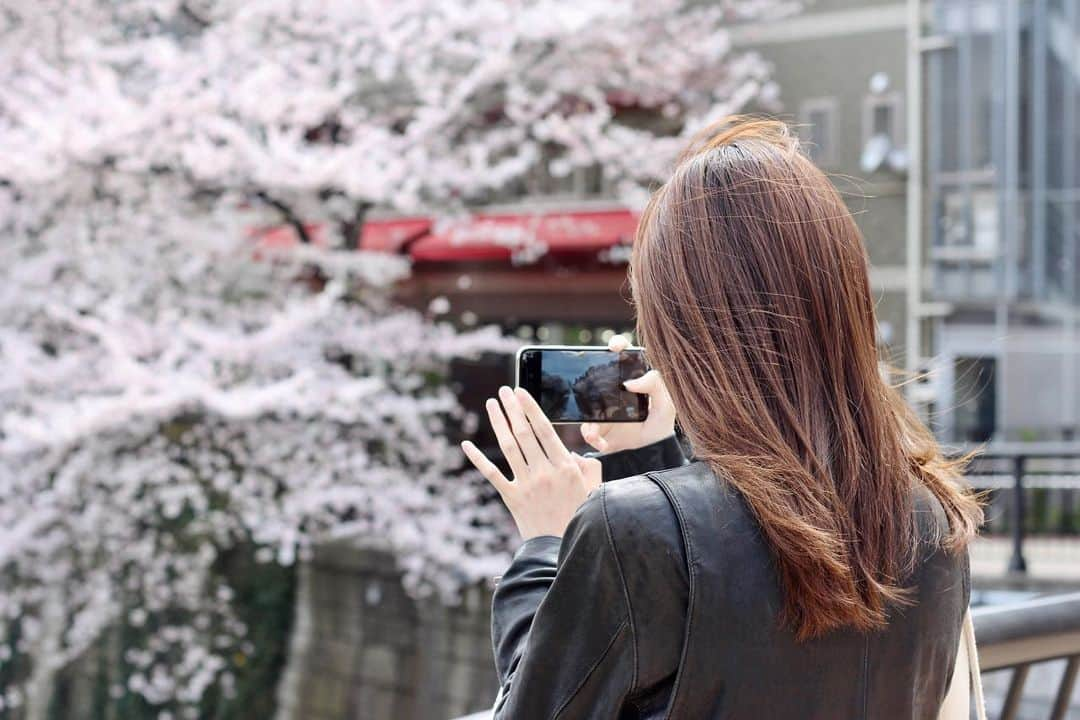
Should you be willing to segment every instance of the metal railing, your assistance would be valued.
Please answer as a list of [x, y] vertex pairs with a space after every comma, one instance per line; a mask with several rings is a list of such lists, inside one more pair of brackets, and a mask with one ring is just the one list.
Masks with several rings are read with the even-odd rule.
[[[1065, 720], [1080, 668], [1080, 593], [1050, 596], [1007, 605], [980, 607], [972, 610], [981, 669], [984, 676], [991, 673], [1011, 671], [1010, 681], [997, 716], [998, 720], [1016, 720], [1026, 684], [1033, 665], [1065, 659], [1065, 670], [1058, 683], [1047, 720]], [[484, 720], [491, 717], [491, 711], [482, 711], [456, 720]]]
[[1007, 490], [1012, 493], [1008, 506], [1007, 516], [1003, 518], [988, 517], [988, 530], [992, 535], [1000, 524], [1006, 527], [1012, 539], [1012, 549], [1007, 568], [1009, 573], [1022, 574], [1027, 572], [1027, 558], [1025, 552], [1025, 540], [1033, 530], [1028, 493], [1032, 491], [1064, 491], [1069, 497], [1069, 507], [1058, 508], [1062, 533], [1076, 536], [1078, 547], [1077, 560], [1080, 564], [1080, 508], [1072, 499], [1073, 491], [1080, 493], [1080, 443], [1072, 442], [1045, 443], [992, 443], [985, 446], [969, 468], [967, 476], [976, 489], [992, 491]]
[[974, 608], [972, 612], [981, 667], [983, 674], [1011, 670], [1011, 677], [997, 716], [999, 720], [1016, 720], [1031, 667], [1046, 662], [1065, 659], [1065, 668], [1057, 687], [1048, 715], [1048, 720], [1065, 720], [1080, 668], [1080, 593], [1046, 597], [1008, 605]]

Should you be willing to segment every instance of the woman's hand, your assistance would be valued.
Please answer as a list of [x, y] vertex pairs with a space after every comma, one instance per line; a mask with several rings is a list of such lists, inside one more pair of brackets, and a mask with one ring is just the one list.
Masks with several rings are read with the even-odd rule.
[[[580, 428], [584, 440], [599, 452], [605, 453], [638, 448], [663, 440], [674, 433], [675, 409], [670, 396], [657, 370], [651, 370], [641, 377], [624, 383], [624, 387], [633, 392], [649, 395], [649, 411], [647, 419], [640, 423], [583, 423]], [[612, 352], [620, 352], [629, 346], [629, 342], [624, 336], [614, 335], [607, 345]]]
[[500, 471], [472, 442], [466, 441], [460, 445], [470, 461], [498, 491], [512, 514], [523, 539], [547, 535], [561, 537], [574, 514], [590, 492], [601, 483], [601, 467], [599, 461], [570, 453], [557, 435], [552, 425], [530, 394], [521, 388], [514, 390], [504, 386], [499, 389], [499, 401], [493, 398], [487, 400], [486, 408], [500, 448], [512, 471], [513, 481], [508, 480]]

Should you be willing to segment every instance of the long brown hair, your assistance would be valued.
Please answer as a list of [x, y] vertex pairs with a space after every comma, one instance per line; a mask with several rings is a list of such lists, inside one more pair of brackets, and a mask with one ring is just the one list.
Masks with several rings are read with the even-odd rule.
[[951, 551], [963, 550], [983, 519], [980, 504], [958, 481], [964, 462], [946, 460], [933, 437], [881, 371], [876, 344], [876, 323], [865, 246], [852, 216], [832, 183], [800, 150], [799, 143], [782, 122], [735, 117], [703, 131], [679, 160], [671, 178], [654, 193], [641, 219], [633, 250], [631, 273], [641, 341], [669, 387], [683, 429], [698, 456], [741, 493], [752, 510], [773, 553], [786, 598], [783, 619], [803, 640], [842, 626], [870, 630], [884, 626], [889, 606], [910, 601], [903, 584], [916, 562], [912, 489], [921, 483], [941, 502], [951, 527], [939, 543]]

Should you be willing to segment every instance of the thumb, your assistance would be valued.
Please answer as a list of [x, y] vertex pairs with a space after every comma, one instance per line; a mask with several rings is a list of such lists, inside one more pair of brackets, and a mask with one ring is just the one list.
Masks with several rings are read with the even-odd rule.
[[640, 377], [625, 381], [623, 384], [626, 389], [636, 393], [643, 394], [652, 395], [658, 392], [662, 387], [659, 372], [654, 369], [649, 371]]
[[609, 444], [602, 431], [600, 426], [596, 423], [583, 423], [580, 428], [581, 434], [586, 443], [593, 447], [596, 450], [600, 452], [606, 452], [609, 446]]

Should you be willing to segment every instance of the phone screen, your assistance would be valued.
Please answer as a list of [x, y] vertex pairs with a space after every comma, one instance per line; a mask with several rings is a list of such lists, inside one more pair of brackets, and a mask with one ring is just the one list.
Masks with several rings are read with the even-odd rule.
[[642, 422], [648, 415], [648, 397], [626, 390], [622, 382], [642, 376], [648, 369], [641, 349], [629, 349], [615, 354], [603, 347], [569, 347], [551, 348], [535, 347], [523, 349], [519, 356], [518, 381], [537, 401], [549, 419], [557, 423], [604, 422]]

